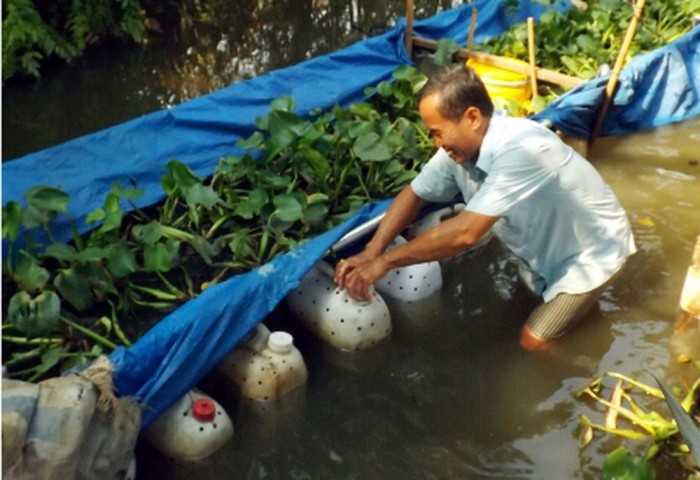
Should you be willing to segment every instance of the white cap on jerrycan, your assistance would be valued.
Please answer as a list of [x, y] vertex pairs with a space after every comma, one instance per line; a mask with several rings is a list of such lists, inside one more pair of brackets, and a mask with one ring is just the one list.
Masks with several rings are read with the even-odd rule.
[[293, 342], [293, 337], [289, 333], [281, 331], [277, 331], [270, 334], [268, 338], [268, 348], [272, 351], [279, 354], [286, 354], [292, 352]]

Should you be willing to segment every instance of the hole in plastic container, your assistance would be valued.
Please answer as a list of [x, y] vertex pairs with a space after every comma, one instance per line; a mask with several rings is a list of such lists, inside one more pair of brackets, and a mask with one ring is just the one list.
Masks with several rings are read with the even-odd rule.
[[326, 312], [330, 312], [330, 308], [326, 308]]
[[344, 303], [349, 303], [349, 301], [350, 300], [346, 299], [345, 298]]
[[189, 416], [188, 415], [188, 412], [186, 411], [184, 411], [182, 415], [185, 417]]
[[409, 275], [409, 279], [413, 279], [413, 275]]
[[427, 276], [423, 276], [423, 279], [426, 280], [427, 278]]
[[284, 359], [283, 358], [282, 363], [286, 363], [286, 360]]
[[204, 431], [204, 428], [203, 427], [199, 427], [199, 431], [202, 432]]
[[388, 281], [388, 285], [391, 285], [391, 281]]
[[330, 291], [331, 288], [330, 287], [326, 287], [326, 291]]
[[346, 322], [345, 321], [344, 318], [341, 318], [340, 321], [342, 323]]
[[213, 423], [213, 428], [216, 429], [217, 428], [217, 424], [215, 423]]
[[217, 415], [221, 415], [223, 413], [221, 411], [217, 411]]
[[370, 324], [371, 327], [374, 327], [375, 325], [374, 321], [373, 323], [372, 321]]
[[416, 287], [414, 287], [414, 292], [417, 292], [418, 290], [418, 288]]
[[316, 300], [312, 300], [312, 304], [316, 305], [314, 304], [316, 304]]
[[400, 275], [400, 270], [397, 270], [395, 273], [397, 276]]
[[269, 397], [268, 396], [264, 396], [263, 398], [264, 400], [268, 400]]
[[334, 336], [335, 334], [335, 332], [333, 331], [331, 331], [331, 335]]
[[403, 290], [403, 286], [399, 286], [399, 289], [402, 290]]
[[261, 385], [262, 385], [262, 381], [258, 381], [258, 384]]
[[340, 293], [340, 290], [336, 290], [335, 293], [337, 295], [341, 294]]
[[264, 371], [266, 369], [263, 367], [261, 367], [261, 371]]
[[362, 329], [362, 327], [358, 326], [357, 329], [357, 331], [361, 331]]
[[358, 313], [362, 313], [362, 309], [361, 308], [357, 310]]

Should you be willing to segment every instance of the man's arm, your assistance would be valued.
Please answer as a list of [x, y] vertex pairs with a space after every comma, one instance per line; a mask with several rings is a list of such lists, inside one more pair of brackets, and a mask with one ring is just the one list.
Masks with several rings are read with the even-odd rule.
[[425, 232], [413, 240], [354, 267], [348, 272], [341, 286], [346, 288], [352, 297], [358, 299], [369, 299], [369, 286], [384, 275], [392, 268], [446, 258], [454, 255], [476, 244], [479, 240], [493, 225], [500, 218], [478, 214], [470, 211], [466, 211]]
[[347, 274], [360, 264], [373, 260], [380, 256], [391, 242], [405, 227], [411, 223], [425, 202], [414, 192], [409, 184], [397, 196], [391, 204], [375, 233], [362, 252], [339, 263], [336, 268], [335, 282], [343, 289]]

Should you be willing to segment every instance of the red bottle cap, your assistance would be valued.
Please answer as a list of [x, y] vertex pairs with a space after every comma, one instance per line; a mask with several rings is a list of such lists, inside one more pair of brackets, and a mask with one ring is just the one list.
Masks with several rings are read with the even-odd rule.
[[192, 407], [192, 414], [195, 419], [201, 422], [206, 422], [213, 421], [215, 417], [215, 405], [213, 401], [209, 399], [202, 398], [197, 400], [193, 402]]

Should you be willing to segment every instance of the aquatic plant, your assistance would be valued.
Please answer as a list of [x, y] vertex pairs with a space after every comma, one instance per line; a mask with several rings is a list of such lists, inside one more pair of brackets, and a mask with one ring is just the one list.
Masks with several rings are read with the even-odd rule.
[[[70, 199], [66, 193], [53, 187], [37, 186], [26, 192], [26, 207], [12, 201], [3, 206], [3, 235], [8, 247], [3, 272], [5, 321], [2, 332], [4, 362], [13, 377], [36, 380], [85, 361], [137, 336], [164, 313], [230, 275], [261, 265], [300, 242], [345, 220], [367, 202], [396, 194], [415, 176], [434, 148], [416, 112], [415, 95], [427, 78], [407, 65], [395, 71], [393, 79], [366, 90], [369, 100], [302, 117], [294, 113], [294, 100], [287, 96], [274, 101], [268, 114], [257, 120], [257, 131], [236, 143], [242, 154], [223, 157], [212, 176], [204, 180], [179, 161], [169, 161], [161, 181], [166, 197], [160, 205], [143, 210], [132, 204], [143, 192], [132, 186], [114, 185], [101, 206], [88, 214], [85, 221], [96, 228], [81, 236], [75, 227], [70, 244], [55, 241], [51, 226], [58, 215], [66, 215]], [[38, 242], [40, 231], [49, 239], [48, 247]]]
[[[608, 409], [604, 424], [593, 423], [587, 416], [582, 415], [580, 422], [579, 445], [582, 449], [593, 440], [594, 430], [605, 432], [625, 439], [639, 441], [652, 441], [645, 456], [646, 461], [652, 459], [663, 448], [667, 448], [679, 455], [698, 454], [691, 450], [684, 440], [697, 449], [700, 441], [700, 433], [690, 417], [690, 413], [697, 415], [696, 409], [700, 407], [698, 395], [700, 391], [700, 378], [690, 387], [680, 404], [673, 396], [668, 388], [660, 382], [661, 390], [617, 372], [608, 372], [603, 376], [595, 379], [575, 394], [579, 398], [589, 397]], [[607, 461], [616, 466], [614, 470], [621, 473], [617, 476], [603, 478], [648, 478], [644, 463], [630, 457], [628, 453], [619, 449], [610, 454]], [[672, 418], [668, 418], [649, 406], [643, 407], [633, 394], [639, 392], [646, 398], [666, 401], [672, 413]], [[616, 382], [608, 401], [602, 394], [604, 377], [614, 378]], [[620, 428], [617, 423], [619, 416], [631, 424], [632, 428]], [[679, 424], [685, 432], [679, 435]], [[622, 472], [628, 472], [629, 477], [624, 476]]]

